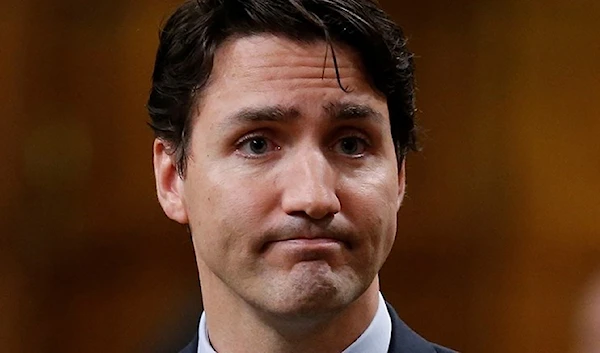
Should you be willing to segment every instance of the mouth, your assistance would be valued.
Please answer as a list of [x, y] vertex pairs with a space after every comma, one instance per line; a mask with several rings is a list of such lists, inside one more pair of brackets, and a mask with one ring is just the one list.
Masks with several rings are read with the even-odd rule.
[[295, 252], [320, 252], [339, 251], [345, 248], [349, 249], [350, 247], [348, 243], [337, 238], [325, 237], [296, 237], [292, 238], [281, 239], [268, 242], [263, 246], [265, 250], [276, 248], [280, 250]]
[[320, 253], [345, 251], [352, 250], [357, 240], [351, 231], [341, 225], [333, 225], [329, 224], [325, 226], [303, 223], [288, 223], [283, 226], [270, 229], [263, 233], [260, 243], [256, 243], [258, 252], [267, 252], [274, 251], [278, 253], [280, 251], [297, 253], [308, 252], [316, 252]]
[[343, 244], [345, 243], [337, 239], [331, 238], [290, 238], [292, 239], [287, 239], [276, 241], [274, 243], [284, 243], [295, 244], [305, 246], [315, 246], [333, 244]]

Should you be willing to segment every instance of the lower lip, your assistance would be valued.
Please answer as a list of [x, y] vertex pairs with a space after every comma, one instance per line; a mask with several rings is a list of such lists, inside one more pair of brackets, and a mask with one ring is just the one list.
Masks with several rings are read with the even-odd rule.
[[274, 245], [287, 247], [299, 249], [314, 250], [319, 250], [336, 249], [340, 248], [343, 244], [342, 242], [334, 239], [326, 238], [314, 238], [312, 239], [300, 238], [298, 239], [292, 239], [280, 241], [276, 242]]
[[295, 263], [321, 261], [332, 261], [339, 258], [346, 249], [346, 244], [338, 240], [329, 238], [314, 238], [312, 239], [300, 238], [284, 240], [268, 243], [265, 256], [280, 261]]

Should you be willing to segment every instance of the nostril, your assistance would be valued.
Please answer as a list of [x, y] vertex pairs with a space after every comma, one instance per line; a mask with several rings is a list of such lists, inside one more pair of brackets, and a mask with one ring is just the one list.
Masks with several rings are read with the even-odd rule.
[[328, 205], [318, 205], [307, 210], [306, 212], [311, 218], [316, 219], [323, 219], [327, 217], [332, 217], [338, 212], [332, 205], [326, 204]]
[[325, 157], [321, 152], [314, 152], [314, 149], [304, 149], [304, 153], [298, 153], [292, 161], [291, 159], [282, 182], [282, 206], [286, 213], [291, 214], [296, 214], [301, 213], [312, 219], [321, 219], [332, 216], [340, 211], [340, 202], [336, 190], [336, 179], [334, 170]]
[[286, 190], [283, 195], [282, 206], [286, 213], [291, 214], [295, 214], [302, 213], [313, 219], [320, 219], [328, 217], [331, 217], [339, 212], [341, 208], [340, 202], [336, 194], [333, 190], [325, 190], [322, 188], [312, 190], [299, 187]]

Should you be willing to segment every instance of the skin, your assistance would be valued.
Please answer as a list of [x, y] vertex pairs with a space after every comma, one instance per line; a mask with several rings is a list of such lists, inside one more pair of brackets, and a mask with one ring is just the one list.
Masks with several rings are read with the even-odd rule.
[[396, 218], [404, 193], [404, 166], [399, 169], [392, 140], [386, 98], [369, 84], [355, 52], [341, 44], [335, 44], [341, 82], [350, 92], [341, 90], [336, 79], [332, 57], [324, 42], [302, 43], [278, 36], [263, 34], [229, 39], [218, 48], [209, 84], [199, 97], [193, 120], [187, 172], [183, 178], [178, 175], [166, 142], [157, 139], [154, 144], [154, 163], [159, 201], [168, 217], [190, 227], [197, 261], [209, 336], [212, 344], [218, 352], [340, 352], [358, 338], [374, 317], [378, 303], [378, 272], [390, 252], [396, 234]]
[[600, 353], [600, 275], [596, 275], [585, 288], [583, 297], [577, 313], [575, 329], [577, 341], [575, 343], [575, 347], [574, 351], [578, 353]]

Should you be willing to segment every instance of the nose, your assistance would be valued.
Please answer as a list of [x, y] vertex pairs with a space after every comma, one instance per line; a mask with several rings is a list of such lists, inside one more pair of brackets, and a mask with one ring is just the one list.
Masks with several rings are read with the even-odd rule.
[[288, 214], [301, 214], [317, 220], [332, 216], [340, 211], [341, 206], [336, 189], [336, 172], [330, 163], [321, 151], [314, 151], [308, 152], [299, 152], [287, 166], [282, 178], [283, 187], [282, 196], [282, 208]]

